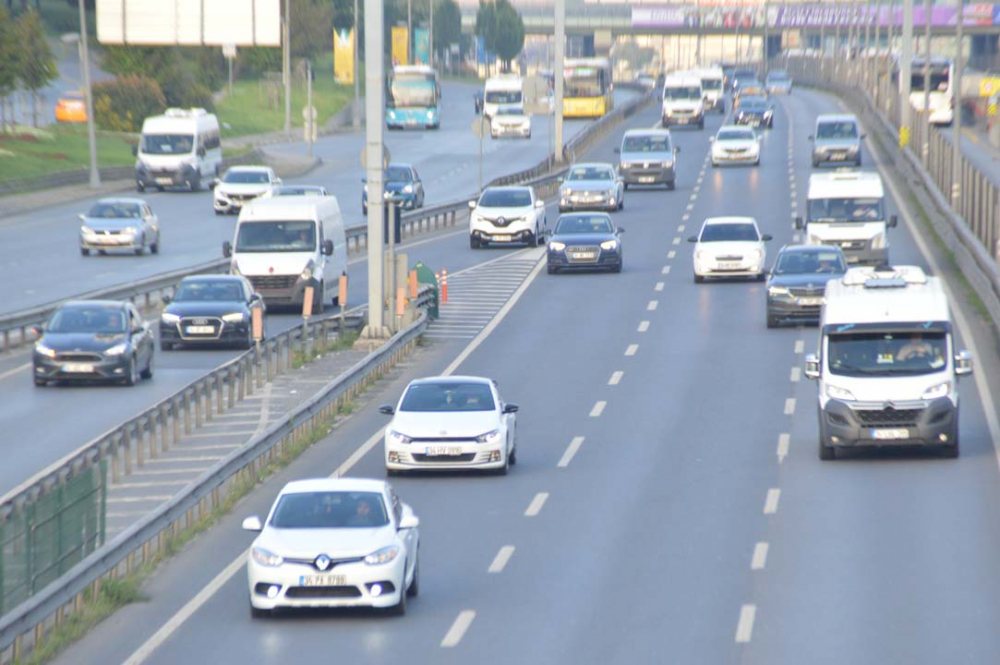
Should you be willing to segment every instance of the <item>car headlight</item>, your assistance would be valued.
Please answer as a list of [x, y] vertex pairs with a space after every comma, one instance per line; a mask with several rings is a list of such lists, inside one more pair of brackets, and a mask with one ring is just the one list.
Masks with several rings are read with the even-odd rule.
[[618, 241], [613, 239], [606, 241], [602, 242], [600, 246], [603, 250], [611, 251], [615, 250], [618, 246]]
[[554, 241], [550, 241], [548, 244], [549, 249], [553, 251], [562, 251], [566, 249], [566, 244], [562, 242]]
[[929, 400], [935, 399], [946, 396], [949, 394], [951, 387], [951, 382], [943, 382], [927, 389], [922, 395], [922, 399]]
[[138, 232], [136, 228], [131, 226], [124, 229], [120, 232], [124, 235], [128, 235], [135, 236]]
[[368, 186], [366, 183], [364, 186], [364, 192], [367, 193], [368, 191]]
[[367, 555], [364, 559], [365, 564], [370, 565], [380, 565], [388, 563], [392, 561], [398, 556], [401, 548], [397, 545], [390, 545]]
[[94, 230], [89, 227], [85, 225], [82, 225], [80, 230], [83, 234], [92, 235], [94, 234]]
[[748, 253], [748, 255], [751, 259], [755, 261], [759, 261], [763, 254], [761, 250], [753, 250]]
[[103, 352], [106, 356], [117, 356], [121, 355], [125, 353], [127, 349], [127, 343], [123, 342], [110, 347]]
[[305, 267], [300, 276], [301, 281], [308, 281], [312, 279], [313, 275], [314, 262], [310, 261]]
[[662, 162], [662, 167], [667, 168], [668, 168], [672, 167], [673, 163], [673, 162], [669, 160], [667, 161]]
[[851, 153], [855, 153], [858, 151], [859, 147], [860, 146], [854, 145], [848, 147], [848, 152]]
[[412, 441], [412, 437], [410, 437], [398, 431], [394, 430], [389, 430], [389, 437], [400, 443], [404, 444], [408, 444]]
[[231, 313], [225, 314], [221, 317], [223, 321], [231, 323], [239, 323], [245, 321], [245, 316], [243, 312], [235, 312]]
[[766, 118], [770, 117], [772, 115], [772, 111], [770, 110], [766, 111], [765, 110], [764, 117]]
[[396, 112], [394, 111], [389, 111], [389, 115], [390, 119], [395, 119], [396, 117]]
[[616, 190], [612, 189], [611, 190], [607, 190], [603, 192], [603, 196], [608, 197], [606, 198], [614, 197], [616, 193]]
[[619, 167], [620, 170], [626, 170], [628, 169], [630, 165], [628, 163], [624, 162], [620, 162]]
[[827, 385], [826, 389], [828, 397], [835, 399], [846, 401], [855, 401], [855, 397], [849, 390], [832, 385]]
[[886, 239], [885, 235], [877, 235], [871, 239], [871, 247], [874, 249], [881, 249], [885, 247], [885, 243]]
[[427, 114], [427, 118], [429, 119], [433, 119], [435, 115], [434, 111], [428, 111]]
[[34, 348], [35, 352], [50, 358], [54, 358], [57, 354], [56, 351], [48, 347], [41, 343], [37, 343]]
[[702, 250], [695, 250], [695, 260], [703, 260], [711, 258], [710, 254], [706, 251]]
[[408, 194], [413, 192], [414, 191], [413, 186], [412, 184], [409, 184], [405, 186], [404, 185], [403, 192]]
[[276, 567], [281, 566], [284, 562], [283, 557], [260, 547], [254, 546], [251, 550], [251, 555], [254, 561], [261, 566], [270, 567]]
[[175, 324], [179, 322], [181, 318], [180, 316], [172, 313], [164, 312], [161, 316], [161, 322], [168, 324]]
[[768, 296], [790, 296], [790, 290], [785, 287], [776, 286], [772, 286], [768, 288]]
[[496, 439], [500, 434], [500, 429], [495, 429], [480, 435], [475, 438], [478, 443], [487, 443]]
[[571, 188], [565, 188], [562, 193], [565, 197], [566, 196], [572, 195], [573, 191]]

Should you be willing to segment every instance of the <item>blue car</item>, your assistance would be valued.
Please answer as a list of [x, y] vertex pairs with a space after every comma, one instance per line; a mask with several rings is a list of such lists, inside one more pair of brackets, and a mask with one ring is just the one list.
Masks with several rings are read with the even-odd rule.
[[605, 213], [574, 213], [560, 216], [553, 235], [548, 242], [547, 255], [547, 269], [549, 274], [555, 274], [561, 270], [576, 269], [609, 269], [613, 272], [621, 272], [623, 265], [623, 252], [620, 236], [625, 230], [615, 226], [610, 216]]
[[[390, 164], [386, 169], [383, 182], [384, 188], [384, 201], [398, 204], [403, 210], [413, 210], [424, 206], [424, 194], [423, 184], [418, 174], [413, 166], [406, 164]], [[368, 187], [365, 183], [362, 199], [363, 214], [368, 215]], [[367, 183], [366, 178], [361, 181]]]

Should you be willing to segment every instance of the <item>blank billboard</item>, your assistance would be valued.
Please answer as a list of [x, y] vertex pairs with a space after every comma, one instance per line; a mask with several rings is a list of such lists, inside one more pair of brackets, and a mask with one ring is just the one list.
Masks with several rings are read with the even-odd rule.
[[281, 0], [97, 0], [97, 26], [98, 42], [105, 44], [221, 46], [230, 44], [238, 46], [281, 46]]

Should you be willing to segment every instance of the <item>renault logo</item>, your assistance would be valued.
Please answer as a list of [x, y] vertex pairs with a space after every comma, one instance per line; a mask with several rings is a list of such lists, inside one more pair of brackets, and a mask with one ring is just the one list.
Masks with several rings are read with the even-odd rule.
[[315, 559], [314, 564], [317, 570], [321, 571], [325, 571], [329, 568], [331, 563], [331, 559], [325, 554], [321, 554]]
[[503, 226], [506, 222], [505, 218], [501, 216], [497, 219], [497, 223], [502, 226], [502, 224]]

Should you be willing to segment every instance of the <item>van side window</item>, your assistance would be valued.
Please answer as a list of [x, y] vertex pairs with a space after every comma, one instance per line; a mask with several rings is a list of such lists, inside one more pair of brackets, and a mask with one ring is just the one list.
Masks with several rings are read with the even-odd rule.
[[206, 150], [210, 150], [219, 148], [221, 144], [219, 131], [217, 129], [213, 129], [203, 134], [204, 147]]

